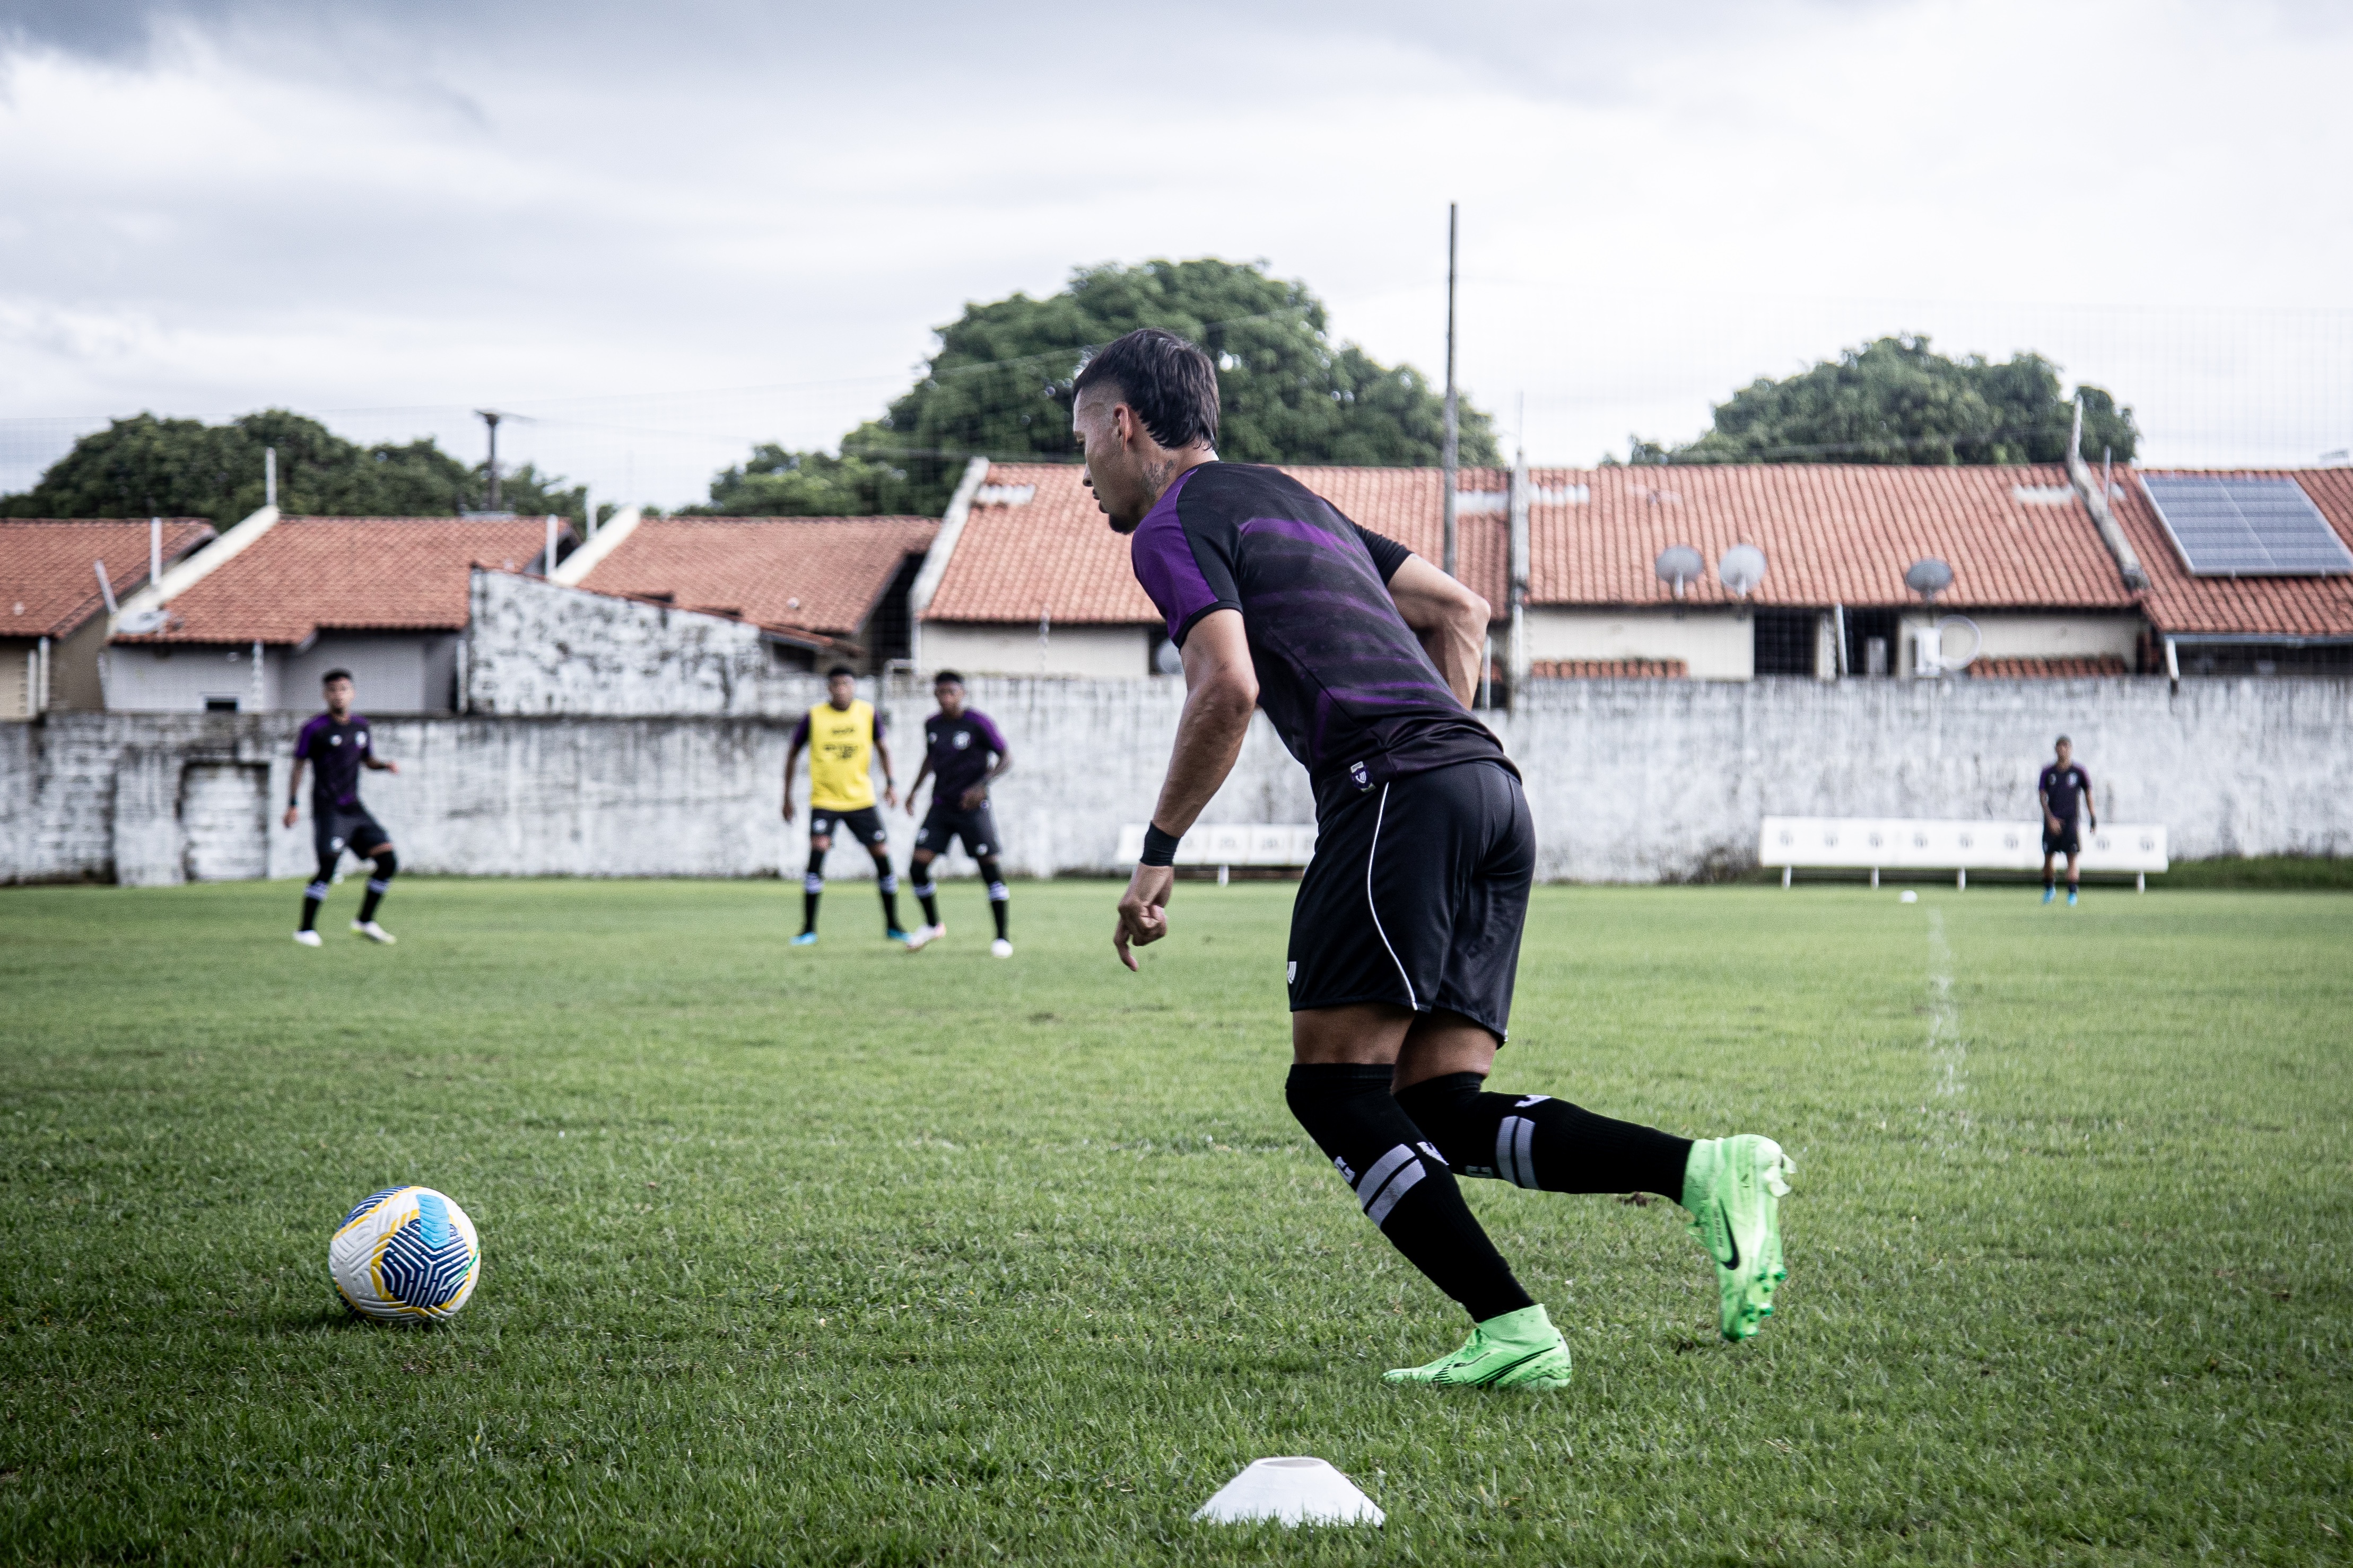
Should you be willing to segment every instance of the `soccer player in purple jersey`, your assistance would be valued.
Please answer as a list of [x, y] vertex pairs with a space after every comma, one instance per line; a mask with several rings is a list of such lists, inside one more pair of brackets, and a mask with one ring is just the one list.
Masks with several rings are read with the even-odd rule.
[[1490, 612], [1481, 597], [1395, 542], [1367, 531], [1275, 468], [1218, 461], [1216, 370], [1200, 350], [1168, 332], [1145, 328], [1104, 347], [1076, 377], [1073, 419], [1098, 506], [1131, 542], [1133, 567], [1181, 651], [1188, 693], [1141, 860], [1119, 905], [1114, 945], [1122, 961], [1166, 934], [1176, 847], [1231, 769], [1255, 707], [1264, 710], [1311, 778], [1320, 837], [1295, 901], [1287, 963], [1294, 1058], [1286, 1090], [1290, 1108], [1390, 1242], [1473, 1320], [1468, 1342], [1433, 1363], [1387, 1373], [1393, 1383], [1561, 1387], [1569, 1378], [1568, 1347], [1475, 1220], [1456, 1184], [1456, 1173], [1567, 1193], [1656, 1192], [1682, 1203], [1718, 1275], [1722, 1334], [1747, 1338], [1769, 1311], [1783, 1268], [1777, 1204], [1788, 1162], [1773, 1141], [1752, 1134], [1695, 1142], [1548, 1098], [1483, 1090], [1505, 1032], [1535, 848], [1517, 771], [1469, 708]]
[[2096, 809], [2087, 773], [2073, 761], [2071, 740], [2063, 734], [2055, 742], [2053, 763], [2045, 766], [2038, 776], [2038, 797], [2043, 814], [2043, 903], [2049, 904], [2054, 897], [2054, 858], [2063, 854], [2066, 862], [2067, 902], [2072, 907], [2079, 902], [2080, 853], [2079, 808], [2089, 815], [2091, 827], [2096, 832]]
[[988, 801], [987, 786], [1011, 766], [1010, 753], [1001, 731], [985, 713], [966, 707], [965, 684], [957, 671], [942, 669], [934, 678], [934, 693], [939, 710], [924, 721], [925, 758], [906, 796], [906, 809], [913, 815], [915, 796], [927, 775], [934, 779], [934, 801], [916, 837], [909, 871], [926, 921], [907, 938], [909, 951], [917, 951], [944, 936], [930, 868], [935, 858], [959, 838], [985, 878], [995, 931], [991, 954], [1003, 959], [1013, 955], [1008, 932], [1008, 896], [1000, 868], [1001, 845]]
[[349, 671], [339, 668], [328, 671], [322, 680], [327, 710], [307, 721], [298, 735], [283, 825], [290, 829], [298, 819], [301, 780], [306, 763], [313, 768], [312, 813], [317, 868], [314, 879], [306, 887], [296, 942], [314, 948], [322, 944], [314, 922], [344, 851], [372, 860], [375, 868], [352, 931], [372, 941], [388, 945], [396, 940], [375, 918], [398, 865], [391, 838], [358, 799], [359, 779], [364, 769], [398, 773], [397, 765], [375, 754], [369, 721], [352, 710], [354, 689]]

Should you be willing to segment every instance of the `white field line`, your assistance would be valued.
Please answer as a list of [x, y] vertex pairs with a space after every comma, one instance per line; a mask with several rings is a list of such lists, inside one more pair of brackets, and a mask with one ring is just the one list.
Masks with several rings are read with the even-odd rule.
[[1945, 934], [1941, 909], [1930, 907], [1927, 921], [1929, 1012], [1928, 1048], [1932, 1072], [1932, 1107], [1924, 1107], [1933, 1119], [1942, 1113], [1954, 1134], [1966, 1135], [1972, 1130], [1965, 1099], [1968, 1093], [1966, 1045], [1960, 1032], [1958, 1010], [1952, 998], [1954, 960]]

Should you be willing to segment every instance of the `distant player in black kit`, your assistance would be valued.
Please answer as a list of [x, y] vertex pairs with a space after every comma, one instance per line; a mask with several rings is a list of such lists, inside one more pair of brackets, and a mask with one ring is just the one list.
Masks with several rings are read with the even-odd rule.
[[906, 939], [909, 949], [914, 952], [944, 936], [930, 868], [935, 858], [960, 838], [984, 876], [996, 931], [990, 952], [1001, 959], [1013, 954], [1008, 934], [1008, 895], [1001, 872], [1001, 846], [988, 802], [987, 785], [1008, 770], [1012, 759], [1001, 732], [987, 715], [965, 707], [963, 678], [954, 670], [941, 670], [934, 679], [937, 712], [924, 721], [926, 756], [905, 798], [910, 814], [926, 775], [934, 778], [934, 801], [916, 837], [909, 872], [926, 922]]
[[397, 765], [375, 754], [369, 721], [353, 712], [353, 684], [348, 670], [328, 670], [322, 682], [327, 710], [306, 722], [298, 736], [283, 826], [290, 829], [298, 820], [301, 784], [306, 762], [313, 768], [312, 814], [317, 866], [315, 879], [306, 887], [297, 942], [314, 948], [322, 945], [314, 923], [344, 851], [373, 860], [375, 868], [352, 931], [375, 942], [389, 944], [396, 940], [375, 921], [375, 915], [398, 865], [390, 837], [358, 799], [363, 769], [398, 773]]
[[1546, 1097], [1486, 1093], [1482, 1088], [1505, 1032], [1535, 856], [1534, 832], [1517, 773], [1494, 737], [1468, 711], [1490, 616], [1485, 601], [1397, 543], [1364, 530], [1278, 470], [1216, 460], [1217, 374], [1206, 354], [1168, 332], [1145, 328], [1103, 348], [1076, 377], [1073, 418], [1098, 505], [1132, 543], [1133, 566], [1181, 651], [1188, 694], [1141, 861], [1119, 906], [1114, 944], [1121, 958], [1166, 934], [1176, 845], [1231, 769], [1256, 706], [1307, 770], [1317, 804], [1318, 844], [1295, 900], [1287, 965], [1294, 1055], [1288, 1105], [1391, 1243], [1474, 1320], [1470, 1339], [1454, 1353], [1386, 1374], [1394, 1383], [1558, 1387], [1569, 1381], [1569, 1349], [1477, 1223], [1456, 1184], [1457, 1172], [1560, 1193], [1656, 1192], [1683, 1203], [1718, 1276], [1721, 1332], [1734, 1340], [1754, 1334], [1784, 1276], [1777, 1206], [1787, 1161], [1774, 1142], [1752, 1134], [1696, 1143]]
[[2078, 904], [2080, 870], [2079, 796], [2082, 810], [2089, 813], [2090, 826], [2096, 832], [2097, 814], [2087, 773], [2072, 760], [2072, 741], [2063, 734], [2055, 742], [2055, 761], [2042, 769], [2038, 779], [2038, 796], [2043, 813], [2043, 903], [2048, 904], [2054, 897], [2054, 858], [2063, 853], [2066, 858], [2067, 904]]

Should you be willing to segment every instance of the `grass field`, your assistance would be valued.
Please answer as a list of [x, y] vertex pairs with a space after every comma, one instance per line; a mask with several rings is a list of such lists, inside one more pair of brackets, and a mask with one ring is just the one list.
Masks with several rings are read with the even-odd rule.
[[[1799, 1161], [1781, 1312], [1746, 1346], [1715, 1341], [1712, 1287], [1672, 1206], [1464, 1185], [1577, 1356], [1575, 1386], [1552, 1396], [1391, 1390], [1377, 1373], [1451, 1347], [1463, 1322], [1385, 1246], [1282, 1110], [1284, 885], [1181, 886], [1174, 936], [1131, 977], [1109, 952], [1109, 884], [1018, 886], [1014, 961], [987, 959], [978, 891], [948, 888], [949, 942], [913, 958], [881, 945], [869, 894], [837, 889], [823, 946], [786, 951], [797, 890], [778, 885], [405, 880], [385, 909], [396, 950], [344, 936], [356, 885], [338, 889], [322, 952], [289, 943], [295, 884], [0, 891], [0, 1560], [33, 1563], [2309, 1563], [2353, 1556], [2353, 896], [2263, 892], [2098, 892], [2072, 912], [2020, 889], [1540, 889], [1498, 1089], [1543, 1090], [1686, 1132], [1771, 1131]], [[464, 1316], [441, 1330], [384, 1329], [347, 1320], [324, 1277], [327, 1233], [359, 1194], [405, 1180], [444, 1187], [480, 1224], [486, 1275]], [[1381, 1531], [1219, 1530], [1187, 1515], [1249, 1458], [1295, 1452], [1330, 1458], [1388, 1510]]]

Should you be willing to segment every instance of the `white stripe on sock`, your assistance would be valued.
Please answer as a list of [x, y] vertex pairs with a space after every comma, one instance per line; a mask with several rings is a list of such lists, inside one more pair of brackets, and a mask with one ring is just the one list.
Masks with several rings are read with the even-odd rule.
[[1415, 1160], [1414, 1152], [1408, 1145], [1399, 1144], [1382, 1155], [1356, 1184], [1356, 1191], [1361, 1205], [1368, 1208], [1382, 1186], [1402, 1165]]
[[1377, 1226], [1381, 1226], [1396, 1205], [1426, 1174], [1426, 1168], [1419, 1160], [1415, 1160], [1399, 1172], [1396, 1177], [1366, 1208], [1366, 1216]]

